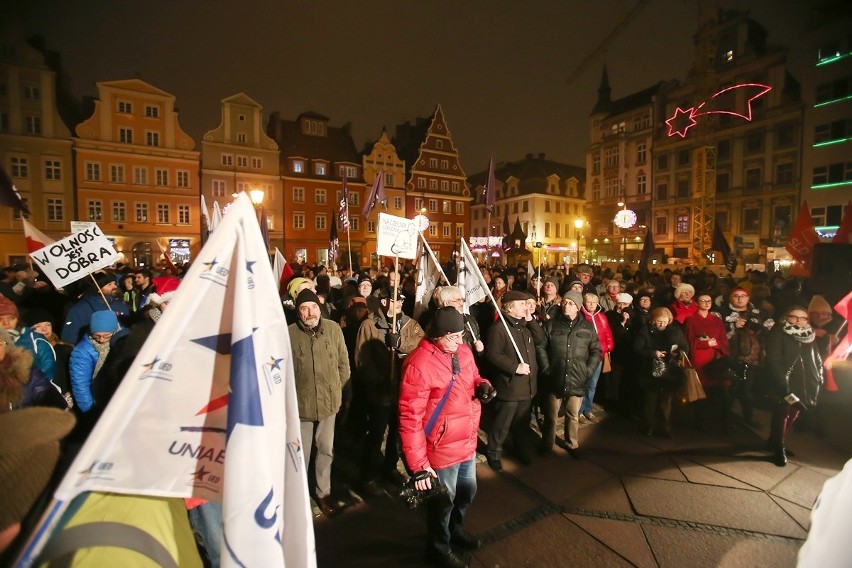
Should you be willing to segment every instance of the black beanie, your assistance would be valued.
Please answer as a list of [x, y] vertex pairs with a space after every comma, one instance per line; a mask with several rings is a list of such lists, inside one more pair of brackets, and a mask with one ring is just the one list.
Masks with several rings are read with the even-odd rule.
[[432, 319], [427, 332], [427, 337], [433, 339], [441, 337], [448, 334], [462, 332], [464, 329], [464, 320], [462, 314], [454, 307], [451, 306], [438, 309]]
[[313, 302], [319, 305], [320, 303], [318, 296], [310, 289], [306, 288], [300, 292], [296, 297], [295, 302], [295, 306], [296, 310], [299, 310], [301, 304], [309, 302]]

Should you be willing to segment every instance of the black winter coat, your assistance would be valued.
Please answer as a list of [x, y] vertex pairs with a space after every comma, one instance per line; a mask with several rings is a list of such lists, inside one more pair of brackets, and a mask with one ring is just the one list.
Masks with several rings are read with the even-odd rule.
[[[668, 353], [666, 360], [671, 362], [680, 357], [681, 353], [688, 353], [688, 346], [686, 338], [680, 327], [672, 321], [664, 330], [660, 331], [651, 323], [645, 325], [638, 333], [634, 345], [634, 350], [638, 357], [640, 368], [640, 380], [660, 381], [651, 375], [652, 363], [656, 356], [655, 352], [660, 351]], [[663, 378], [676, 382], [682, 379], [682, 372], [677, 365], [670, 365], [671, 375]], [[679, 347], [676, 355], [671, 354], [673, 344]]]
[[573, 322], [561, 314], [554, 319], [548, 321], [543, 325], [547, 342], [536, 346], [541, 373], [545, 378], [544, 382], [552, 393], [561, 398], [568, 396], [583, 396], [586, 392], [586, 385], [601, 360], [602, 352], [598, 336], [593, 325], [580, 315]]
[[823, 364], [816, 341], [809, 343], [802, 343], [782, 331], [783, 321], [780, 321], [767, 336], [764, 365], [766, 376], [769, 380], [774, 392], [779, 396], [784, 396], [789, 393], [793, 393], [807, 406], [812, 407], [816, 405], [820, 388], [823, 382]]
[[515, 373], [520, 361], [502, 323], [498, 321], [493, 324], [488, 331], [485, 353], [490, 381], [497, 391], [497, 398], [506, 401], [516, 401], [531, 400], [537, 392], [538, 365], [536, 358], [536, 345], [546, 341], [541, 325], [534, 320], [527, 321], [505, 316], [506, 322], [525, 362], [530, 365], [531, 373], [527, 375], [519, 375]]

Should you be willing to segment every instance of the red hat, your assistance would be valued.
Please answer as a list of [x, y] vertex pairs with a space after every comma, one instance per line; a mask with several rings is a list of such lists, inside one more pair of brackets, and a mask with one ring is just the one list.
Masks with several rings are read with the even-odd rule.
[[741, 287], [736, 287], [731, 291], [731, 295], [737, 292], [745, 293], [746, 295], [750, 297], [750, 295], [751, 295], [749, 291]]

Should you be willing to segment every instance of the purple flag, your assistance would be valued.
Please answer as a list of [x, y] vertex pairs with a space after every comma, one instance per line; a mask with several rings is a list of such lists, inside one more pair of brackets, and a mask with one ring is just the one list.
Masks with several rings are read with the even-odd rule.
[[29, 216], [30, 212], [26, 203], [20, 195], [6, 171], [0, 166], [0, 204], [8, 206], [20, 211], [25, 215]]
[[339, 241], [337, 227], [337, 223], [333, 220], [330, 225], [329, 249], [328, 256], [328, 260], [329, 264], [333, 266], [336, 260], [339, 250]]
[[489, 214], [493, 213], [496, 201], [496, 184], [494, 164], [493, 157], [490, 159], [485, 191], [485, 206], [486, 210]]
[[370, 213], [376, 205], [378, 203], [384, 201], [385, 197], [384, 182], [384, 172], [377, 172], [375, 178], [370, 194], [365, 203], [362, 214], [365, 218], [369, 216]]
[[339, 205], [339, 220], [343, 230], [349, 230], [350, 223], [349, 216], [349, 211], [348, 207], [349, 203], [349, 193], [347, 179], [345, 176], [343, 179], [342, 196]]

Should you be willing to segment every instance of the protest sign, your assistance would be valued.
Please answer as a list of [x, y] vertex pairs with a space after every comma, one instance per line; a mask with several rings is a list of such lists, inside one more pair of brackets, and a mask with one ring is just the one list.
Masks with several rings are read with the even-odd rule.
[[380, 213], [377, 238], [377, 254], [384, 256], [390, 256], [411, 259], [416, 258], [416, 252], [418, 236], [417, 228], [414, 221], [406, 218]]
[[31, 258], [36, 262], [44, 273], [58, 289], [82, 278], [95, 271], [113, 264], [119, 256], [112, 244], [95, 223], [88, 227], [65, 238], [55, 242], [30, 254]]

